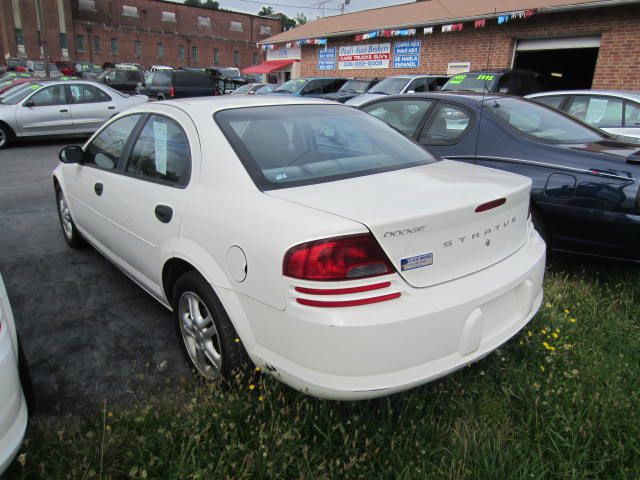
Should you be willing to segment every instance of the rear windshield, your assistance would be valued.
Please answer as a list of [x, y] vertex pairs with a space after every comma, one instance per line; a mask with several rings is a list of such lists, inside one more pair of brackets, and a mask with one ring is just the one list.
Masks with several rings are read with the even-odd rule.
[[372, 88], [370, 89], [368, 93], [384, 94], [391, 95], [397, 94], [401, 93], [403, 89], [408, 83], [409, 79], [405, 78], [395, 78], [391, 77], [383, 80]]
[[451, 78], [444, 86], [441, 90], [450, 91], [471, 91], [481, 93], [485, 91], [489, 92], [493, 92], [498, 81], [499, 76], [496, 74], [489, 74], [485, 73], [469, 74], [458, 74]]
[[380, 120], [361, 111], [340, 105], [287, 105], [231, 109], [218, 112], [214, 117], [257, 186], [262, 190], [266, 190], [314, 184], [417, 166], [434, 162], [435, 158], [410, 140]]
[[174, 72], [174, 86], [179, 87], [210, 87], [213, 85], [212, 80], [208, 73], [202, 72]]
[[580, 122], [574, 120], [567, 116], [547, 107], [529, 101], [512, 98], [487, 99], [484, 103], [484, 110], [489, 112], [500, 120], [524, 134], [546, 143], [567, 144], [579, 144], [599, 141], [605, 139], [604, 135]]

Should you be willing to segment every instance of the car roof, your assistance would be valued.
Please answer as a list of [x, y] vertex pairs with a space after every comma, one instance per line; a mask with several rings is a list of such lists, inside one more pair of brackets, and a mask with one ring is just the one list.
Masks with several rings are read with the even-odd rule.
[[479, 104], [484, 100], [498, 99], [503, 98], [522, 98], [520, 97], [511, 97], [513, 96], [490, 93], [485, 94], [472, 92], [452, 91], [440, 91], [436, 92], [431, 92], [393, 95], [381, 97], [366, 103], [364, 105], [382, 100], [398, 99], [399, 100], [406, 100], [410, 98], [426, 98], [447, 101], [445, 100], [455, 101], [468, 105]]
[[405, 79], [426, 78], [447, 77], [448, 77], [448, 75], [442, 74], [407, 74], [405, 75], [397, 75], [386, 77], [387, 78], [398, 78]]
[[529, 95], [525, 98], [531, 98], [552, 96], [561, 95], [601, 95], [612, 96], [627, 99], [640, 101], [640, 92], [634, 91], [612, 90], [588, 90], [585, 89], [581, 90], [563, 90], [537, 93]]

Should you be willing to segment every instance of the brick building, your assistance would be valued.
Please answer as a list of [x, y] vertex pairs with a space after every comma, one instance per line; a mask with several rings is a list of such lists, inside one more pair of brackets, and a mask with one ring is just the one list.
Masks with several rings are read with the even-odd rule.
[[[548, 80], [550, 88], [610, 88], [640, 90], [640, 34], [637, 27], [640, 23], [640, 2], [625, 0], [463, 0], [419, 0], [414, 3], [363, 11], [341, 16], [328, 17], [266, 39], [260, 43], [278, 48], [302, 43], [301, 76], [387, 77], [392, 75], [421, 73], [450, 74], [487, 68], [524, 68], [537, 71]], [[362, 39], [362, 34], [373, 34], [374, 38]]]
[[[89, 61], [100, 64], [107, 62], [133, 62], [147, 66], [155, 64], [202, 67], [211, 65], [246, 67], [260, 63], [266, 55], [256, 46], [257, 42], [280, 32], [280, 20], [242, 13], [189, 6], [162, 0], [0, 0], [0, 47], [5, 58], [19, 56], [35, 59], [43, 58], [44, 53], [40, 47], [40, 38], [45, 43], [47, 53], [52, 60], [68, 59]], [[36, 7], [40, 3], [40, 16]]]

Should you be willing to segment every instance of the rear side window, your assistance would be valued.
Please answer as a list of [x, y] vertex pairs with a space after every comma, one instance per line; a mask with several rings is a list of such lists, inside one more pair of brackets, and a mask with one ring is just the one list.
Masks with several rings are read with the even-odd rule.
[[412, 91], [418, 93], [427, 91], [427, 79], [425, 78], [421, 78], [419, 79], [413, 80], [409, 86], [406, 88], [407, 92], [411, 92]]
[[625, 127], [640, 127], [640, 104], [633, 103], [629, 102], [625, 102]]
[[578, 119], [590, 125], [600, 128], [618, 128], [622, 126], [623, 101], [621, 99], [599, 96], [585, 96], [575, 96], [568, 107], [568, 113]]
[[212, 87], [212, 81], [209, 75], [205, 73], [193, 72], [181, 72], [174, 74], [174, 86], [179, 87], [183, 87], [187, 86], [194, 87]]
[[557, 96], [549, 96], [534, 98], [530, 99], [533, 101], [553, 108], [559, 109], [562, 103], [565, 98], [564, 96], [559, 95]]
[[188, 141], [185, 133], [177, 123], [169, 118], [151, 114], [134, 145], [127, 164], [126, 172], [149, 180], [165, 182], [182, 187], [188, 183], [190, 168], [190, 150]]
[[323, 88], [326, 83], [326, 80], [313, 80], [308, 82], [303, 91], [302, 94], [307, 95], [319, 94], [323, 93]]
[[217, 113], [215, 119], [258, 187], [265, 190], [313, 184], [427, 164], [436, 161], [431, 155], [401, 134], [366, 113], [340, 105], [288, 105], [224, 110]]
[[420, 143], [427, 145], [449, 145], [457, 143], [470, 126], [471, 120], [470, 114], [461, 108], [456, 107], [452, 105], [439, 104], [432, 116], [433, 120], [428, 124], [422, 132], [419, 139]]
[[171, 82], [171, 72], [154, 72], [152, 79], [152, 85], [159, 87], [166, 87], [170, 86]]
[[89, 145], [86, 150], [83, 159], [83, 164], [93, 166], [107, 170], [112, 170], [116, 168], [123, 151], [130, 135], [142, 115], [137, 114], [123, 117], [109, 125], [98, 134]]
[[75, 84], [68, 85], [69, 86], [74, 104], [79, 104], [105, 102], [109, 102], [112, 100], [110, 96], [95, 86], [91, 85]]
[[391, 100], [373, 104], [362, 108], [362, 110], [384, 121], [408, 136], [413, 136], [426, 113], [433, 103], [431, 100], [415, 100]]

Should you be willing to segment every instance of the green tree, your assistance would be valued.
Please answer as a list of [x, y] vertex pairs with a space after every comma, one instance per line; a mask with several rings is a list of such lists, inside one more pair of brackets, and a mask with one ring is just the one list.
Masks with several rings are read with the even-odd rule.
[[269, 6], [262, 6], [262, 7], [258, 14], [260, 16], [271, 16], [275, 14], [273, 7]]
[[295, 20], [295, 21], [298, 26], [306, 24], [308, 21], [307, 17], [306, 16], [303, 12], [300, 12], [296, 15]]
[[219, 2], [214, 0], [184, 0], [184, 4], [186, 5], [193, 6], [198, 6], [207, 8], [215, 10], [219, 10]]

